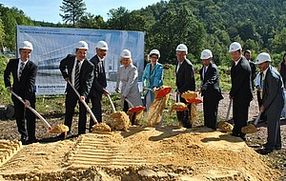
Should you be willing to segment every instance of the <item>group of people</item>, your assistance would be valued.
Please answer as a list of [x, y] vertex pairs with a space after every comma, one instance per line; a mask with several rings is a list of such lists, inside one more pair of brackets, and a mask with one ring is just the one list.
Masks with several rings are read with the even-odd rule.
[[[286, 74], [280, 74], [275, 68], [270, 65], [271, 61], [270, 55], [264, 52], [259, 54], [255, 63], [251, 59], [251, 51], [247, 50], [243, 53], [241, 45], [237, 42], [233, 42], [228, 49], [232, 60], [231, 73], [231, 89], [229, 94], [229, 98], [233, 103], [233, 112], [234, 128], [231, 135], [245, 139], [245, 134], [241, 132], [241, 128], [247, 125], [249, 107], [253, 97], [253, 93], [256, 77], [261, 77], [259, 91], [260, 97], [259, 101], [260, 111], [264, 115], [264, 119], [267, 120], [268, 136], [264, 151], [267, 153], [281, 148], [280, 121], [280, 115], [284, 105], [284, 78]], [[92, 110], [98, 122], [102, 122], [102, 96], [110, 94], [107, 89], [107, 81], [105, 72], [104, 61], [108, 52], [108, 44], [104, 41], [99, 41], [96, 46], [95, 55], [89, 60], [87, 59], [88, 45], [85, 41], [79, 41], [75, 49], [75, 55], [69, 55], [60, 61], [59, 68], [63, 77], [67, 82], [65, 105], [65, 119], [64, 123], [71, 130], [73, 116], [77, 102], [79, 106], [78, 134], [86, 133], [86, 124], [87, 120], [86, 109], [81, 101], [91, 102], [92, 106]], [[12, 96], [15, 108], [15, 114], [18, 130], [21, 136], [21, 141], [28, 144], [36, 141], [35, 132], [35, 115], [29, 110], [24, 107], [28, 105], [35, 108], [35, 82], [37, 71], [37, 66], [30, 60], [30, 56], [33, 49], [32, 43], [28, 41], [24, 41], [19, 49], [20, 57], [16, 59], [11, 59], [8, 63], [4, 73], [5, 86], [10, 90], [22, 97], [26, 104], [24, 104]], [[156, 49], [151, 50], [148, 56], [149, 62], [145, 67], [142, 78], [143, 85], [144, 101], [142, 101], [138, 86], [138, 71], [136, 67], [132, 62], [132, 56], [130, 50], [125, 49], [121, 52], [120, 59], [120, 64], [117, 74], [116, 92], [120, 92], [122, 103], [123, 111], [127, 111], [132, 106], [146, 105], [147, 111], [154, 100], [154, 91], [163, 86], [163, 65], [158, 62], [160, 58], [160, 52]], [[213, 54], [210, 49], [206, 49], [201, 52], [200, 58], [203, 65], [199, 71], [201, 83], [198, 90], [203, 98], [204, 125], [214, 130], [217, 130], [217, 116], [219, 101], [223, 99], [220, 86], [220, 82], [219, 71], [213, 60]], [[188, 51], [188, 47], [184, 44], [179, 44], [176, 49], [176, 56], [177, 62], [175, 70], [176, 86], [176, 101], [186, 103], [182, 95], [185, 91], [196, 91], [195, 74], [194, 67], [190, 60], [187, 59]], [[189, 109], [177, 112], [177, 117], [182, 126], [188, 128], [192, 128], [191, 113], [191, 105], [187, 104]], [[94, 120], [90, 119], [89, 131], [95, 123]], [[285, 60], [280, 69], [286, 71], [286, 65]], [[258, 65], [260, 71], [256, 76], [256, 65]], [[13, 85], [11, 85], [10, 74], [13, 76]], [[77, 90], [80, 95], [79, 99], [73, 88]], [[59, 136], [64, 138], [64, 133]], [[130, 121], [134, 124], [133, 120]]]

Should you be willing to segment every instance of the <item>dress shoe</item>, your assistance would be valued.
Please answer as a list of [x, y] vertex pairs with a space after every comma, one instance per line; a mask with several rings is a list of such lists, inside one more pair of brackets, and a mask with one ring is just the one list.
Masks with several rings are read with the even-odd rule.
[[257, 150], [258, 153], [262, 155], [266, 155], [274, 151], [273, 150], [273, 149], [268, 148], [264, 148], [264, 149]]
[[39, 141], [35, 138], [31, 139], [29, 139], [26, 141], [26, 145], [31, 144], [38, 142]]

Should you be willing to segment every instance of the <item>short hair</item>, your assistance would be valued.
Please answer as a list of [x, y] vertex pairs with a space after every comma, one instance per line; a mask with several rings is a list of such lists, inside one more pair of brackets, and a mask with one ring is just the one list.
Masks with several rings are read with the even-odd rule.
[[251, 54], [251, 50], [245, 50], [244, 53], [244, 55], [247, 53]]

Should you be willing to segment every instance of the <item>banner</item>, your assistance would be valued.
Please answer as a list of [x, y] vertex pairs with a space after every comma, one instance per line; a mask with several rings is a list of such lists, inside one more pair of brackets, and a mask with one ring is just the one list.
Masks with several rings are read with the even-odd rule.
[[[61, 75], [59, 68], [60, 61], [68, 55], [66, 54], [74, 54], [77, 43], [82, 40], [86, 41], [88, 43], [89, 47], [87, 58], [90, 59], [95, 55], [95, 47], [98, 41], [103, 40], [108, 43], [109, 47], [105, 61], [105, 70], [108, 81], [108, 85], [107, 89], [111, 92], [113, 92], [115, 88], [117, 71], [120, 65], [119, 60], [121, 51], [126, 48], [132, 52], [132, 56], [133, 64], [138, 68], [139, 76], [138, 82], [141, 81], [144, 68], [144, 32], [111, 30], [89, 29], [67, 28], [37, 27], [32, 26], [17, 26], [17, 48], [19, 43], [26, 40], [32, 42], [34, 49], [31, 56], [31, 60], [38, 66], [38, 72], [36, 80], [36, 95], [47, 95], [64, 94], [66, 86], [66, 83]], [[143, 83], [140, 83], [140, 90]]]

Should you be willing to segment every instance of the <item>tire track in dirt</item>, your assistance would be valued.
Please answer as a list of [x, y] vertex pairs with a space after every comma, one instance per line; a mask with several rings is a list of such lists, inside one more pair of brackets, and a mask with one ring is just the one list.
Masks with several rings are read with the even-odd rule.
[[116, 138], [112, 135], [106, 134], [86, 134], [88, 135], [81, 136], [77, 142], [74, 148], [68, 156], [67, 161], [70, 167], [86, 167], [95, 166], [118, 167], [130, 166], [141, 165], [146, 165], [147, 161], [144, 158], [136, 157], [136, 155], [128, 155], [121, 151], [123, 146], [119, 143], [116, 143], [113, 141], [120, 142], [120, 137]]

